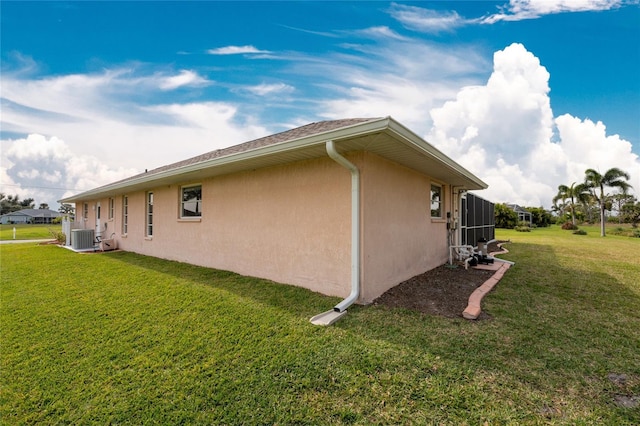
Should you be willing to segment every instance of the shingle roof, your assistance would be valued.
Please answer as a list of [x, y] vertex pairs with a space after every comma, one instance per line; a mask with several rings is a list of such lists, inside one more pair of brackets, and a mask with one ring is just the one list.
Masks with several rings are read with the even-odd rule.
[[517, 204], [507, 203], [506, 205], [510, 208], [516, 212], [523, 213], [531, 213], [525, 209]]
[[22, 209], [17, 211], [7, 213], [2, 216], [19, 214], [33, 217], [57, 217], [62, 215], [61, 213], [48, 209]]
[[248, 151], [259, 148], [322, 133], [341, 128], [369, 121], [376, 120], [380, 118], [351, 118], [347, 119], [332, 120], [316, 122], [268, 136], [225, 148], [212, 151], [181, 161], [153, 169], [137, 175], [135, 175], [115, 183], [131, 180], [141, 176], [146, 176], [195, 164], [216, 158]]

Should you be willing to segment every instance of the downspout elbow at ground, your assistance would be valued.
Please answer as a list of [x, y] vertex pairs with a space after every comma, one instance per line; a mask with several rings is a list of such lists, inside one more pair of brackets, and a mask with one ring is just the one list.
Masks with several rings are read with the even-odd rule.
[[346, 309], [358, 300], [360, 293], [360, 174], [358, 168], [343, 156], [337, 152], [334, 142], [330, 140], [326, 142], [326, 150], [329, 157], [342, 166], [350, 171], [351, 175], [351, 279], [351, 291], [349, 296], [335, 306], [333, 310], [315, 316], [311, 318], [311, 322], [317, 325], [329, 325], [336, 321], [344, 314], [346, 314]]

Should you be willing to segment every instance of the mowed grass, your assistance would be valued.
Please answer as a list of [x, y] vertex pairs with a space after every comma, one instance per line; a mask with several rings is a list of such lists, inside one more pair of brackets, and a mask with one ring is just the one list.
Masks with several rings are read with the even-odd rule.
[[5, 224], [0, 226], [0, 240], [13, 240], [13, 229], [16, 228], [16, 240], [52, 239], [53, 238], [51, 230], [61, 232], [61, 225], [59, 224], [34, 225], [30, 224]]
[[[54, 246], [13, 245], [1, 247], [1, 363], [0, 419], [6, 424], [198, 423], [203, 424], [592, 424], [631, 425], [640, 423], [640, 407], [626, 408], [615, 403], [624, 397], [631, 401], [640, 391], [640, 239], [616, 236], [600, 238], [595, 230], [582, 237], [556, 227], [525, 233], [498, 230], [497, 238], [513, 240], [504, 258], [517, 262], [482, 305], [493, 319], [477, 322], [435, 317], [404, 310], [373, 306], [349, 308], [349, 314], [331, 327], [315, 327], [307, 321], [311, 316], [331, 308], [338, 300], [297, 288], [224, 272], [122, 252], [80, 255]], [[610, 374], [624, 375], [625, 380], [610, 380]]]

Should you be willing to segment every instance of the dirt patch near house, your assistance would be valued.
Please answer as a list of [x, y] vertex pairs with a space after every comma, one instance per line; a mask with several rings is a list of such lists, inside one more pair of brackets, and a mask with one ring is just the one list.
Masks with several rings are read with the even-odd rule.
[[[455, 269], [447, 265], [443, 265], [412, 278], [394, 287], [375, 300], [372, 304], [398, 308], [403, 308], [429, 314], [453, 318], [462, 317], [462, 313], [467, 306], [469, 297], [471, 293], [493, 275], [495, 271], [478, 270], [471, 268], [465, 270], [464, 266], [458, 265]], [[497, 241], [489, 245], [488, 249], [489, 253], [499, 251], [497, 244], [504, 242]], [[483, 311], [477, 320], [489, 319], [492, 317]]]

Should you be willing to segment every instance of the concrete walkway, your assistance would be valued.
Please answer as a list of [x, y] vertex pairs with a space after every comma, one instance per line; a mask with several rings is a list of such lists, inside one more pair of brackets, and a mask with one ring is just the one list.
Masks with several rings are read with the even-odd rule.
[[28, 243], [32, 243], [37, 244], [46, 242], [50, 242], [57, 241], [54, 239], [43, 239], [25, 240], [21, 240], [18, 239], [14, 240], [0, 240], [0, 244], [11, 244]]

